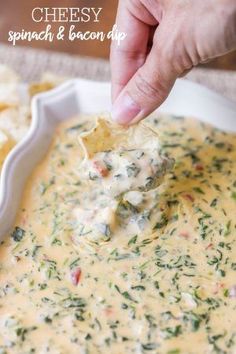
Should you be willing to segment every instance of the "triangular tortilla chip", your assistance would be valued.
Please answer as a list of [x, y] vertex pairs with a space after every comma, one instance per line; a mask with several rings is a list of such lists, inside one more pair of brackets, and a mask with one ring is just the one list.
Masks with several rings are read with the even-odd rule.
[[123, 127], [112, 122], [104, 118], [99, 117], [94, 128], [90, 131], [80, 135], [79, 139], [84, 151], [86, 157], [90, 159], [93, 158], [96, 153], [118, 149], [134, 149], [142, 147], [144, 149], [156, 147], [159, 145], [158, 141], [158, 137], [157, 133], [147, 126], [144, 122], [128, 127]]

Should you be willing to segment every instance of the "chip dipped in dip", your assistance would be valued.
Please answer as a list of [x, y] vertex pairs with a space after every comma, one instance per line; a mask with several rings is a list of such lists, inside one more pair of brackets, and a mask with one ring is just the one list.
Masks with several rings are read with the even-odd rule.
[[94, 181], [102, 185], [106, 194], [112, 197], [118, 197], [123, 194], [130, 191], [142, 191], [146, 192], [157, 187], [161, 184], [163, 177], [173, 166], [174, 160], [162, 154], [157, 133], [144, 123], [139, 124], [128, 128], [123, 128], [104, 119], [99, 118], [96, 125], [90, 132], [81, 135], [80, 140], [85, 152], [85, 159], [83, 162], [83, 167], [86, 176], [89, 180]]

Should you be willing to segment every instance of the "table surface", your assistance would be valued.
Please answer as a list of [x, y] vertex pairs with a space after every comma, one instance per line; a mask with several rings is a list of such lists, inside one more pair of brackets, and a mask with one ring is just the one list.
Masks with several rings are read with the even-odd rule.
[[[110, 80], [110, 74], [109, 61], [102, 59], [97, 59], [72, 55], [36, 49], [21, 47], [14, 47], [4, 44], [0, 44], [0, 62], [13, 68], [21, 76], [23, 81], [30, 82], [38, 80], [43, 73], [50, 72], [68, 78], [81, 77], [94, 80], [105, 81]], [[236, 102], [236, 71], [195, 68], [185, 77], [188, 79], [200, 83], [218, 92]]]

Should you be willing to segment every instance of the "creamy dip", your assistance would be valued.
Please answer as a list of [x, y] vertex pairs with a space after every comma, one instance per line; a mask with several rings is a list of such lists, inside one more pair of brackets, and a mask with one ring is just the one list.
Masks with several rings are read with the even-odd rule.
[[148, 150], [142, 149], [123, 150], [102, 152], [95, 155], [95, 158], [87, 161], [85, 165], [88, 179], [96, 181], [100, 184], [102, 184], [106, 194], [116, 197], [128, 191], [148, 191], [157, 187], [161, 183], [162, 178], [173, 165], [173, 161], [158, 154], [158, 149], [153, 148]]
[[[226, 134], [196, 121], [179, 117], [152, 117], [148, 120], [158, 132], [162, 149], [177, 161], [174, 170], [164, 177], [162, 185], [155, 190], [147, 193], [131, 191], [119, 205], [111, 205], [103, 191], [93, 189], [88, 181], [80, 178], [83, 155], [78, 143], [78, 134], [89, 128], [92, 117], [82, 117], [62, 124], [58, 129], [50, 149], [44, 160], [34, 171], [27, 185], [13, 231], [0, 246], [0, 353], [82, 353], [86, 354], [107, 353], [117, 354], [132, 353], [191, 354], [206, 353], [236, 353], [236, 345], [236, 142], [235, 135]], [[98, 242], [89, 236], [92, 232], [81, 226], [86, 220], [90, 220], [86, 225], [109, 219], [113, 230], [106, 229], [106, 223], [100, 222], [104, 238]]]

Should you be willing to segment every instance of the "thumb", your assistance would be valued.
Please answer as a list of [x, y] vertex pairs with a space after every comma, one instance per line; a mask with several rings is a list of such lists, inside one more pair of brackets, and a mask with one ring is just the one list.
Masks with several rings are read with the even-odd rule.
[[158, 48], [157, 48], [154, 43], [152, 49], [147, 58], [143, 66], [139, 68], [132, 78], [131, 78], [114, 103], [112, 111], [112, 117], [117, 123], [125, 125], [136, 122], [144, 118], [162, 104], [168, 95], [176, 79], [180, 73], [173, 64], [173, 57], [168, 60], [169, 55], [166, 57], [165, 53]]

